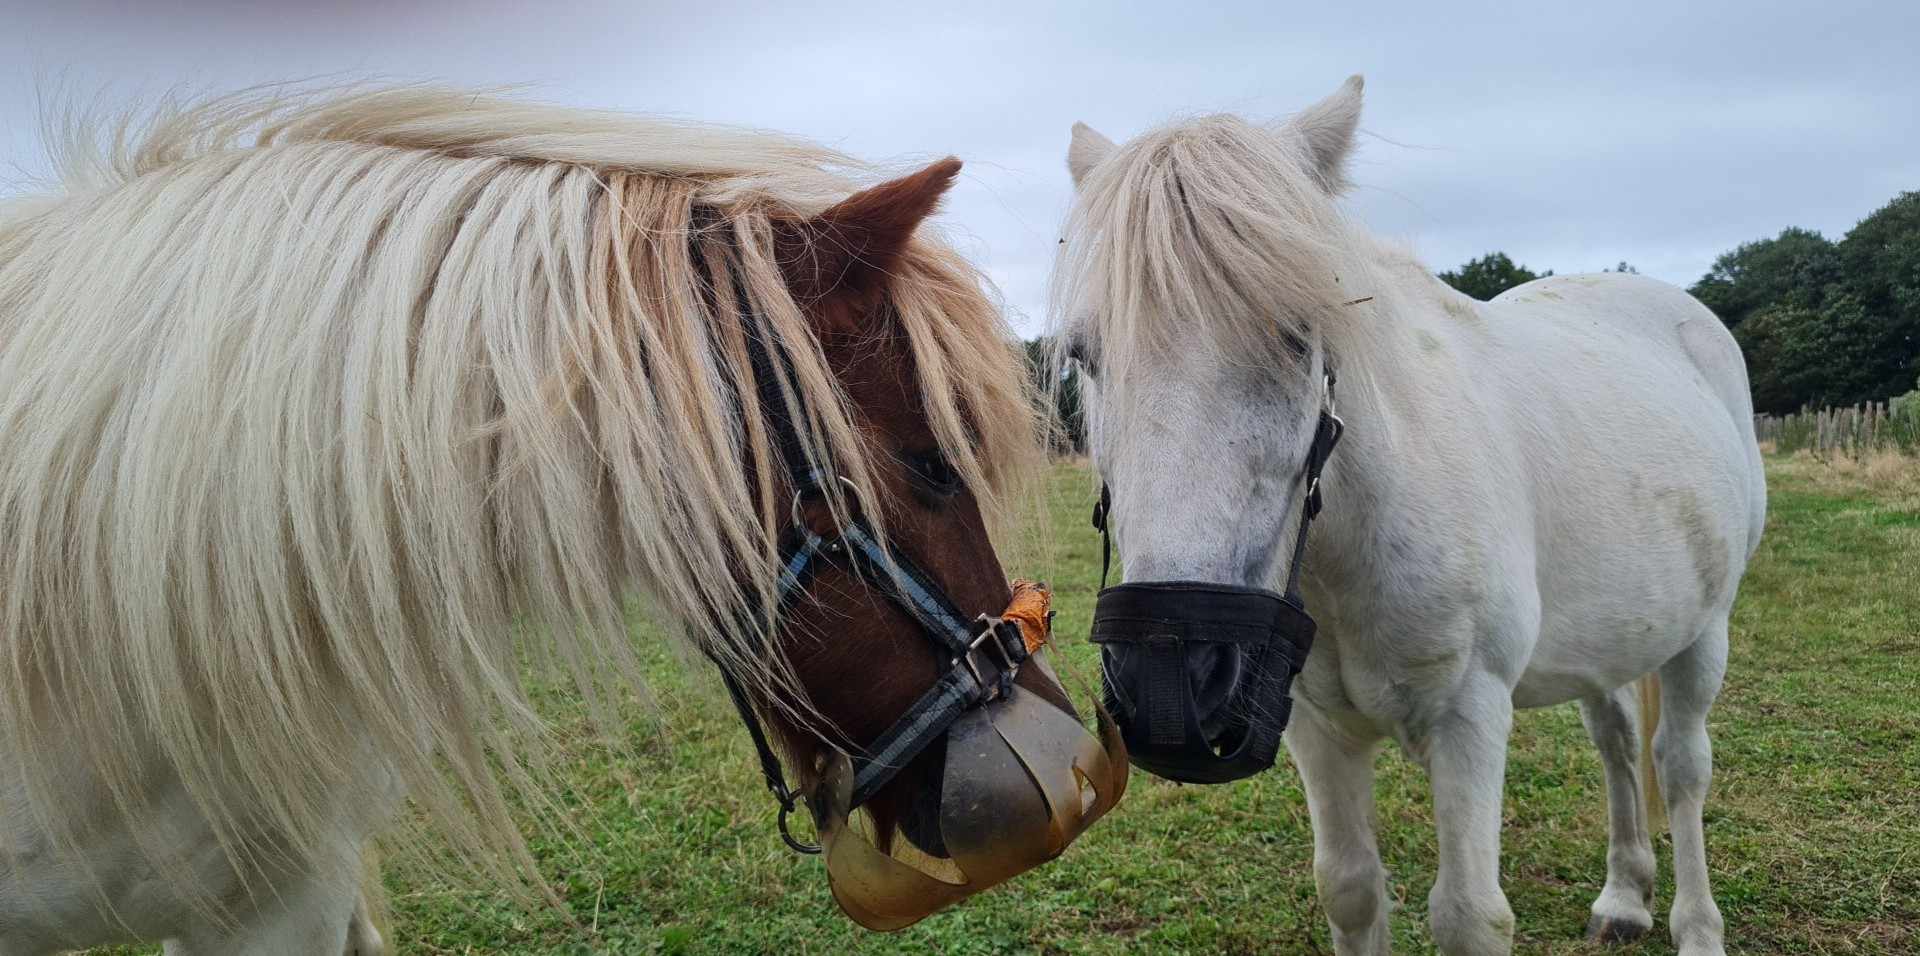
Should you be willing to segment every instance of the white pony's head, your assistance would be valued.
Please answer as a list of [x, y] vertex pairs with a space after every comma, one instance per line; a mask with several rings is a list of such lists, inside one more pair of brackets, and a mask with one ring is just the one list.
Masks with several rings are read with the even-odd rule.
[[1095, 611], [1093, 640], [1102, 643], [1106, 695], [1136, 764], [1163, 777], [1202, 783], [1237, 779], [1272, 765], [1288, 708], [1287, 688], [1312, 639], [1312, 623], [1292, 589], [1276, 594], [1289, 568], [1290, 542], [1311, 480], [1305, 473], [1311, 451], [1321, 462], [1339, 432], [1328, 412], [1327, 372], [1351, 337], [1341, 333], [1356, 286], [1371, 285], [1336, 206], [1360, 109], [1361, 81], [1357, 75], [1327, 100], [1273, 128], [1226, 115], [1179, 121], [1119, 147], [1085, 126], [1076, 126], [1068, 160], [1078, 191], [1056, 274], [1057, 342], [1079, 376], [1094, 463], [1104, 484], [1102, 512], [1118, 541], [1126, 584], [1103, 592]]
[[1167, 125], [1120, 146], [1081, 123], [1075, 126], [1067, 161], [1078, 191], [1055, 276], [1056, 345], [1080, 380], [1094, 465], [1114, 492], [1113, 520], [1127, 579], [1200, 581], [1269, 588], [1287, 571], [1281, 541], [1300, 505], [1299, 474], [1314, 432], [1328, 360], [1329, 324], [1347, 321], [1360, 276], [1335, 199], [1348, 183], [1345, 172], [1361, 107], [1362, 79], [1355, 75], [1327, 99], [1280, 124], [1264, 127], [1230, 115], [1207, 116]]

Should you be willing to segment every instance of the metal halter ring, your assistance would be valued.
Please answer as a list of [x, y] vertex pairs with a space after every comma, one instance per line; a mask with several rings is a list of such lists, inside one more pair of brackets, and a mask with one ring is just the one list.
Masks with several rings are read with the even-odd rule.
[[782, 788], [771, 788], [780, 807], [777, 819], [778, 830], [783, 841], [793, 850], [801, 854], [816, 855], [822, 853], [822, 848], [819, 844], [802, 842], [792, 834], [789, 825], [789, 818], [802, 797], [799, 793]]
[[[798, 488], [794, 491], [790, 512], [790, 517], [794, 527], [805, 528], [805, 517], [803, 511], [803, 505], [810, 492], [817, 491], [823, 483], [816, 477], [813, 484], [808, 487]], [[848, 490], [848, 500], [857, 502], [856, 494], [858, 489], [850, 479], [843, 475], [835, 475], [834, 478]]]

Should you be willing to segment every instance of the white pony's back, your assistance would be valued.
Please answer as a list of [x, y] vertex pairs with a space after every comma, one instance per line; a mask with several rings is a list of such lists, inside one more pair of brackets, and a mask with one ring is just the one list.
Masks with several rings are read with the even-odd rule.
[[[1646, 349], [1623, 348], [1621, 355], [1635, 363], [1669, 358], [1698, 375], [1725, 415], [1720, 441], [1745, 453], [1734, 458], [1746, 462], [1744, 473], [1727, 478], [1744, 485], [1749, 509], [1748, 533], [1742, 558], [1750, 557], [1757, 547], [1764, 527], [1765, 497], [1763, 467], [1754, 435], [1751, 393], [1743, 355], [1725, 325], [1696, 299], [1668, 283], [1631, 274], [1605, 273], [1545, 277], [1508, 290], [1481, 307], [1486, 314], [1519, 324], [1547, 321], [1561, 325], [1602, 327], [1640, 338]], [[1628, 380], [1623, 387], [1631, 388], [1638, 384]]]

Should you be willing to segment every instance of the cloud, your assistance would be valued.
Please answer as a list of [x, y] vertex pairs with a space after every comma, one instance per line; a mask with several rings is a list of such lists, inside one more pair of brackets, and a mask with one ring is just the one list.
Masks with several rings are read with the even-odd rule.
[[1920, 61], [1905, 47], [1920, 31], [1920, 6], [1826, 2], [1814, 16], [1801, 4], [1632, 2], [1576, 9], [1517, 4], [1223, 5], [862, 5], [630, 4], [324, 4], [52, 5], [11, 13], [0, 55], [0, 163], [39, 172], [38, 99], [49, 88], [87, 99], [227, 88], [304, 77], [434, 79], [479, 86], [519, 85], [548, 100], [784, 129], [881, 161], [960, 155], [968, 166], [948, 205], [943, 225], [999, 284], [1022, 332], [1040, 329], [1057, 230], [1072, 197], [1063, 161], [1069, 124], [1083, 119], [1118, 140], [1182, 114], [1223, 109], [1271, 119], [1305, 107], [1355, 71], [1369, 75], [1353, 212], [1383, 235], [1412, 245], [1436, 270], [1496, 248], [1537, 269], [1588, 271], [1625, 259], [1658, 278], [1689, 284], [1726, 248], [1795, 224], [1837, 234], [1903, 189], [1920, 188]]

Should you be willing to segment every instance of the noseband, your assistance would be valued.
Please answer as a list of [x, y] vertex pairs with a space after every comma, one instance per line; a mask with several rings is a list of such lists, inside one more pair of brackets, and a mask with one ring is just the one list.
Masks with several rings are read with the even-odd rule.
[[[796, 381], [788, 355], [762, 337], [761, 325], [747, 312], [743, 325], [760, 410], [766, 417], [794, 493], [791, 525], [784, 534], [773, 618], [742, 625], [743, 644], [763, 654], [786, 608], [805, 592], [814, 574], [825, 565], [838, 566], [912, 617], [945, 661], [940, 678], [870, 745], [850, 757], [854, 771], [850, 809], [864, 804], [916, 757], [944, 736], [961, 715], [1006, 695], [1030, 651], [1018, 623], [981, 614], [970, 620], [919, 565], [881, 545], [869, 522], [852, 508], [826, 536], [814, 533], [804, 521], [804, 505], [827, 498], [829, 480], [851, 488], [845, 477], [829, 476], [811, 465], [800, 434], [810, 416], [798, 387], [782, 390], [775, 363], [790, 383]], [[780, 835], [793, 850], [814, 855], [822, 849], [794, 838], [787, 820], [803, 796], [789, 785], [744, 686], [726, 663], [715, 657], [730, 696], [754, 744], [767, 787], [778, 802]], [[735, 295], [741, 309], [747, 308], [744, 288], [735, 276]]]
[[[1134, 651], [1123, 658], [1104, 652], [1103, 682], [1106, 707], [1117, 716], [1132, 763], [1157, 775], [1186, 782], [1219, 783], [1246, 777], [1272, 766], [1291, 711], [1290, 685], [1304, 665], [1316, 628], [1297, 589], [1310, 526], [1321, 510], [1320, 474], [1345, 428], [1333, 403], [1334, 375], [1330, 367], [1325, 376], [1319, 420], [1300, 474], [1305, 493], [1285, 591], [1186, 581], [1130, 582], [1106, 588], [1111, 556], [1111, 488], [1104, 483], [1091, 520], [1102, 535], [1102, 588], [1096, 604], [1091, 641], [1105, 645], [1131, 645]], [[1214, 741], [1203, 731], [1203, 710], [1195, 694], [1193, 674], [1225, 660], [1244, 662], [1249, 670], [1235, 679], [1230, 698], [1217, 703], [1212, 715], [1221, 725]]]

